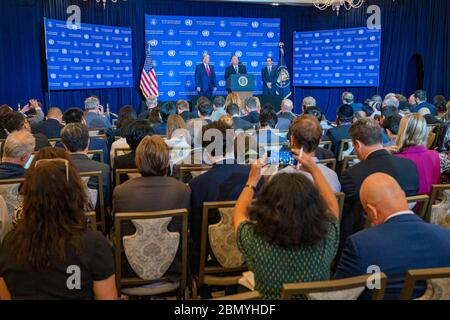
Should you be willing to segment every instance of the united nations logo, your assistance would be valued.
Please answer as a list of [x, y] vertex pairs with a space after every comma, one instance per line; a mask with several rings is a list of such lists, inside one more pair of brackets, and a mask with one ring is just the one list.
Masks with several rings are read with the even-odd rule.
[[258, 42], [254, 41], [252, 44], [253, 49], [254, 48], [257, 48], [258, 46]]
[[192, 41], [191, 40], [187, 40], [186, 42], [186, 46], [189, 47], [193, 46], [192, 45]]
[[78, 42], [75, 41], [73, 44], [74, 47], [78, 47]]
[[158, 62], [154, 60], [153, 62], [153, 66], [156, 67], [158, 64]]
[[332, 41], [330, 39], [326, 39], [325, 42], [326, 43], [328, 44]]
[[158, 45], [158, 40], [151, 40], [150, 42], [150, 46], [153, 46], [154, 47]]
[[96, 27], [95, 30], [96, 34], [97, 33], [100, 31], [98, 27]]
[[361, 35], [364, 34], [364, 30], [360, 30], [357, 32]]
[[102, 77], [102, 75], [101, 74], [97, 74], [96, 77], [97, 79], [101, 79]]
[[362, 63], [364, 61], [362, 60], [364, 59], [361, 58], [357, 59], [358, 64], [359, 63]]
[[220, 67], [225, 67], [226, 64], [225, 61], [221, 60], [219, 63]]
[[69, 83], [68, 82], [64, 82], [63, 85], [64, 87], [68, 87], [69, 85]]
[[351, 84], [351, 80], [346, 80], [346, 82], [345, 80], [346, 84]]
[[338, 78], [340, 77], [340, 73], [335, 73], [335, 77]]
[[220, 81], [219, 82], [219, 86], [224, 87], [225, 87], [226, 83], [226, 81], [222, 80]]
[[120, 64], [121, 62], [121, 60], [120, 59], [116, 59], [115, 63], [116, 61], [116, 64]]
[[186, 19], [185, 21], [185, 25], [188, 26], [192, 26], [193, 25], [193, 21], [190, 19]]
[[321, 36], [320, 35], [319, 33], [315, 33], [314, 36], [315, 37], [317, 38]]
[[259, 22], [255, 21], [253, 22], [251, 23], [253, 24], [251, 24], [253, 28], [258, 28], [259, 26]]
[[219, 41], [219, 46], [223, 48], [227, 46], [227, 42], [225, 41]]
[[242, 38], [242, 32], [241, 31], [237, 31], [236, 33], [236, 37], [240, 38], [241, 36]]
[[221, 27], [225, 27], [226, 26], [226, 22], [222, 20], [222, 22], [221, 20], [219, 24], [220, 26]]
[[125, 68], [125, 71], [129, 71], [130, 69], [127, 65]]
[[100, 43], [95, 43], [95, 47], [98, 48], [100, 48]]
[[110, 51], [106, 51], [105, 54], [106, 56], [110, 56], [111, 54], [111, 52]]
[[50, 77], [52, 78], [50, 79], [56, 79], [57, 75], [54, 73], [52, 73]]
[[237, 57], [242, 57], [242, 51], [236, 51], [235, 54]]
[[369, 70], [374, 70], [375, 68], [375, 66], [374, 65], [370, 65], [369, 68]]
[[185, 66], [188, 67], [192, 67], [193, 63], [191, 60], [186, 60], [185, 62]]
[[62, 49], [61, 53], [62, 51], [62, 54], [66, 55], [68, 53], [67, 49]]
[[150, 25], [154, 25], [152, 26], [157, 25], [157, 20], [153, 18], [154, 19], [151, 19], [150, 23], [152, 24]]
[[124, 40], [124, 42], [127, 42], [125, 43], [129, 42], [129, 38], [127, 37], [125, 37]]
[[79, 74], [75, 74], [75, 79], [79, 79], [80, 75], [79, 77]]
[[79, 63], [80, 59], [77, 57], [73, 59], [74, 63]]
[[251, 66], [255, 68], [258, 67], [259, 64], [258, 61], [252, 61], [251, 64]]
[[51, 39], [48, 41], [50, 45], [54, 45], [55, 43], [56, 42], [52, 39]]
[[68, 69], [68, 67], [67, 66], [63, 66], [63, 71], [67, 71]]
[[239, 85], [243, 87], [247, 86], [248, 84], [248, 78], [244, 76], [240, 76], [242, 77], [239, 77], [238, 82]]
[[169, 37], [170, 36], [173, 36], [175, 33], [176, 32], [172, 29], [171, 28], [168, 32]]
[[168, 54], [170, 57], [174, 57], [176, 55], [176, 51], [174, 50], [170, 50], [169, 49]]
[[376, 39], [376, 37], [375, 36], [371, 36], [370, 39], [371, 41], [375, 41]]
[[174, 97], [176, 93], [174, 92], [176, 91], [168, 91], [168, 96], [170, 97]]
[[84, 37], [84, 39], [88, 40], [90, 37], [88, 34], [85, 34]]
[[52, 28], [53, 27], [53, 23], [52, 22], [48, 22], [48, 27]]
[[271, 39], [274, 38], [274, 34], [275, 36], [274, 32], [268, 32], [267, 35], [267, 37]]
[[209, 37], [210, 33], [208, 30], [204, 30], [203, 29], [202, 34], [204, 37]]
[[90, 81], [89, 83], [88, 81], [86, 84], [87, 87], [90, 87], [91, 85]]
[[170, 77], [174, 77], [175, 76], [175, 72], [172, 70], [171, 69], [168, 73], [169, 78]]
[[186, 83], [186, 87], [191, 87], [192, 86], [192, 82], [189, 80], [187, 80]]
[[116, 29], [114, 30], [115, 34], [120, 34], [120, 30], [118, 29]]
[[62, 39], [63, 38], [67, 37], [66, 36], [66, 35], [63, 31], [61, 34]]

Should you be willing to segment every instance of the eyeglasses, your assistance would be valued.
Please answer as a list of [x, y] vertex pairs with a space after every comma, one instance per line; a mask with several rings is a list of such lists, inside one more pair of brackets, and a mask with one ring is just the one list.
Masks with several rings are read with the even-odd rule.
[[64, 163], [66, 171], [66, 179], [68, 183], [69, 181], [69, 161], [66, 159], [58, 158], [54, 158], [56, 159], [43, 159], [36, 161], [35, 166], [34, 164], [35, 169], [38, 165], [51, 162], [55, 162]]

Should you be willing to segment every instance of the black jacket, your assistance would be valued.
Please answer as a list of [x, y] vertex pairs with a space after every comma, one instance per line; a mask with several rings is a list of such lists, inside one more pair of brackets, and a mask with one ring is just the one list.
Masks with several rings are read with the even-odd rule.
[[0, 178], [1, 180], [8, 179], [20, 179], [24, 177], [26, 170], [21, 166], [17, 164], [2, 162], [4, 163], [0, 163]]
[[341, 222], [341, 247], [347, 237], [361, 230], [365, 220], [363, 214], [363, 210], [359, 196], [360, 188], [364, 180], [373, 173], [384, 173], [394, 177], [401, 187], [405, 192], [407, 196], [412, 196], [417, 194], [419, 186], [419, 179], [417, 169], [415, 165], [411, 160], [405, 159], [391, 155], [388, 151], [381, 149], [370, 154], [367, 159], [351, 167], [345, 171], [341, 178], [341, 184], [342, 190], [345, 194], [345, 198], [343, 214]]
[[344, 124], [337, 126], [338, 127], [331, 128], [327, 131], [327, 135], [332, 142], [332, 151], [337, 159], [338, 156], [340, 143], [341, 140], [348, 139], [350, 138], [349, 134], [349, 130], [351, 126], [351, 124]]
[[239, 117], [233, 117], [233, 128], [236, 130], [240, 129], [246, 131], [244, 130], [248, 130], [254, 128], [254, 124], [251, 123]]
[[248, 122], [249, 122], [254, 125], [257, 124], [259, 124], [259, 113], [256, 111], [252, 111], [247, 115], [240, 118]]
[[33, 135], [39, 133], [44, 135], [49, 139], [59, 138], [61, 137], [60, 133], [63, 127], [63, 126], [58, 120], [52, 119], [47, 119], [47, 120], [40, 122], [34, 126], [32, 128]]

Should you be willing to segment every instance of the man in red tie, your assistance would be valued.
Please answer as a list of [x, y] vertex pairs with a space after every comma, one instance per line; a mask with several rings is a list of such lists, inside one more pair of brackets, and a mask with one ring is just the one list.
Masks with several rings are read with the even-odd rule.
[[210, 63], [210, 57], [206, 52], [202, 57], [202, 64], [197, 65], [195, 72], [195, 80], [196, 90], [200, 96], [213, 96], [215, 93], [217, 88], [216, 79], [216, 75], [213, 67]]

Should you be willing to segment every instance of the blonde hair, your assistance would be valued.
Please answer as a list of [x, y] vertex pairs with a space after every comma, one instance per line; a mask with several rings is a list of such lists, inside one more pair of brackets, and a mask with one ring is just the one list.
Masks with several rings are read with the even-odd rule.
[[411, 114], [402, 118], [400, 123], [399, 130], [397, 137], [396, 144], [399, 148], [400, 151], [409, 146], [419, 146], [421, 145], [426, 146], [428, 136], [429, 132], [426, 121], [424, 117], [418, 114]]
[[233, 127], [234, 121], [233, 123], [233, 118], [229, 115], [224, 115], [220, 117], [219, 121], [225, 123], [227, 126], [232, 127]]
[[230, 92], [226, 98], [225, 106], [228, 106], [232, 104], [235, 104], [239, 106], [239, 109], [241, 113], [244, 113], [245, 109], [245, 107], [241, 99], [237, 93], [235, 92], [231, 93]]

